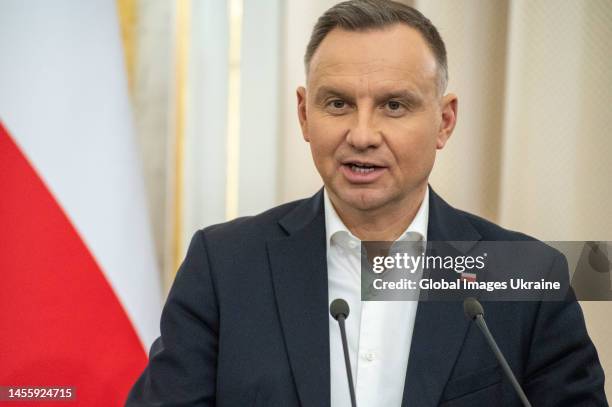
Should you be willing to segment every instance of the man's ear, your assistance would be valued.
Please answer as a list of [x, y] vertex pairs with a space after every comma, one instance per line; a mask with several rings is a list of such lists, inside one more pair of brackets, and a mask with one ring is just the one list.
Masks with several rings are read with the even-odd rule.
[[307, 118], [306, 103], [306, 89], [301, 86], [296, 89], [297, 103], [297, 109], [298, 117], [303, 137], [306, 142], [310, 141], [308, 134]]
[[452, 134], [456, 124], [457, 119], [458, 99], [455, 94], [450, 93], [444, 96], [441, 101], [441, 115], [442, 115], [439, 132], [438, 133], [436, 147], [438, 149], [442, 149]]

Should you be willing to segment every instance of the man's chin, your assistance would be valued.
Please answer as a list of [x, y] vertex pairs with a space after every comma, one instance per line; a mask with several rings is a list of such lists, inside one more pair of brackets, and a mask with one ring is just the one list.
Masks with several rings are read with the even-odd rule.
[[390, 197], [377, 191], [351, 191], [349, 192], [343, 191], [339, 194], [338, 194], [344, 205], [349, 207], [352, 209], [362, 211], [375, 211], [385, 207], [386, 204], [391, 201]]

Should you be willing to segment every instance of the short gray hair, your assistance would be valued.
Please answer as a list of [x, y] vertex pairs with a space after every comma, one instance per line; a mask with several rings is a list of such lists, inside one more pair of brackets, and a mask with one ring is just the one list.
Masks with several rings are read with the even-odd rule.
[[404, 24], [416, 30], [422, 35], [435, 57], [438, 67], [438, 78], [440, 93], [445, 90], [448, 80], [448, 72], [446, 50], [445, 45], [438, 31], [428, 18], [412, 7], [391, 0], [349, 0], [337, 4], [326, 11], [318, 20], [313, 29], [304, 58], [305, 69], [307, 76], [311, 59], [325, 37], [335, 28], [339, 28], [349, 31], [364, 31], [383, 28], [399, 23]]

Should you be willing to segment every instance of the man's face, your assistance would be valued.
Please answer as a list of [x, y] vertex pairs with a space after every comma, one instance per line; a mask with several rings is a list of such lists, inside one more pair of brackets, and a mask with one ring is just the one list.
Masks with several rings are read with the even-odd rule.
[[443, 148], [455, 124], [457, 101], [455, 95], [439, 96], [436, 60], [419, 32], [403, 24], [397, 24], [386, 28], [356, 33], [334, 28], [325, 38], [311, 59], [306, 89], [301, 87], [297, 90], [298, 110], [303, 136], [310, 145], [315, 165], [323, 180], [335, 205], [341, 209], [352, 209], [370, 211], [401, 206], [422, 195], [434, 162], [436, 150]]

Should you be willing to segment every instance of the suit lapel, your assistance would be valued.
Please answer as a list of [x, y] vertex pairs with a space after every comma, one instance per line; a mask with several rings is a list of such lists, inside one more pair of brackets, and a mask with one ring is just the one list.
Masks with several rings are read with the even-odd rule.
[[[432, 301], [419, 303], [414, 328], [404, 388], [402, 407], [422, 407], [437, 406], [443, 391], [459, 353], [469, 327], [469, 322], [464, 316], [461, 301]], [[428, 230], [428, 241], [443, 241], [466, 242], [453, 245], [461, 252], [467, 252], [481, 236], [464, 216], [445, 202], [430, 189], [430, 206]]]
[[316, 195], [303, 203], [281, 220], [281, 225], [290, 235], [285, 238], [267, 242], [275, 294], [288, 355], [301, 405], [305, 407], [312, 406], [330, 406], [330, 392], [328, 304], [328, 292], [325, 229], [322, 195], [321, 191]]

